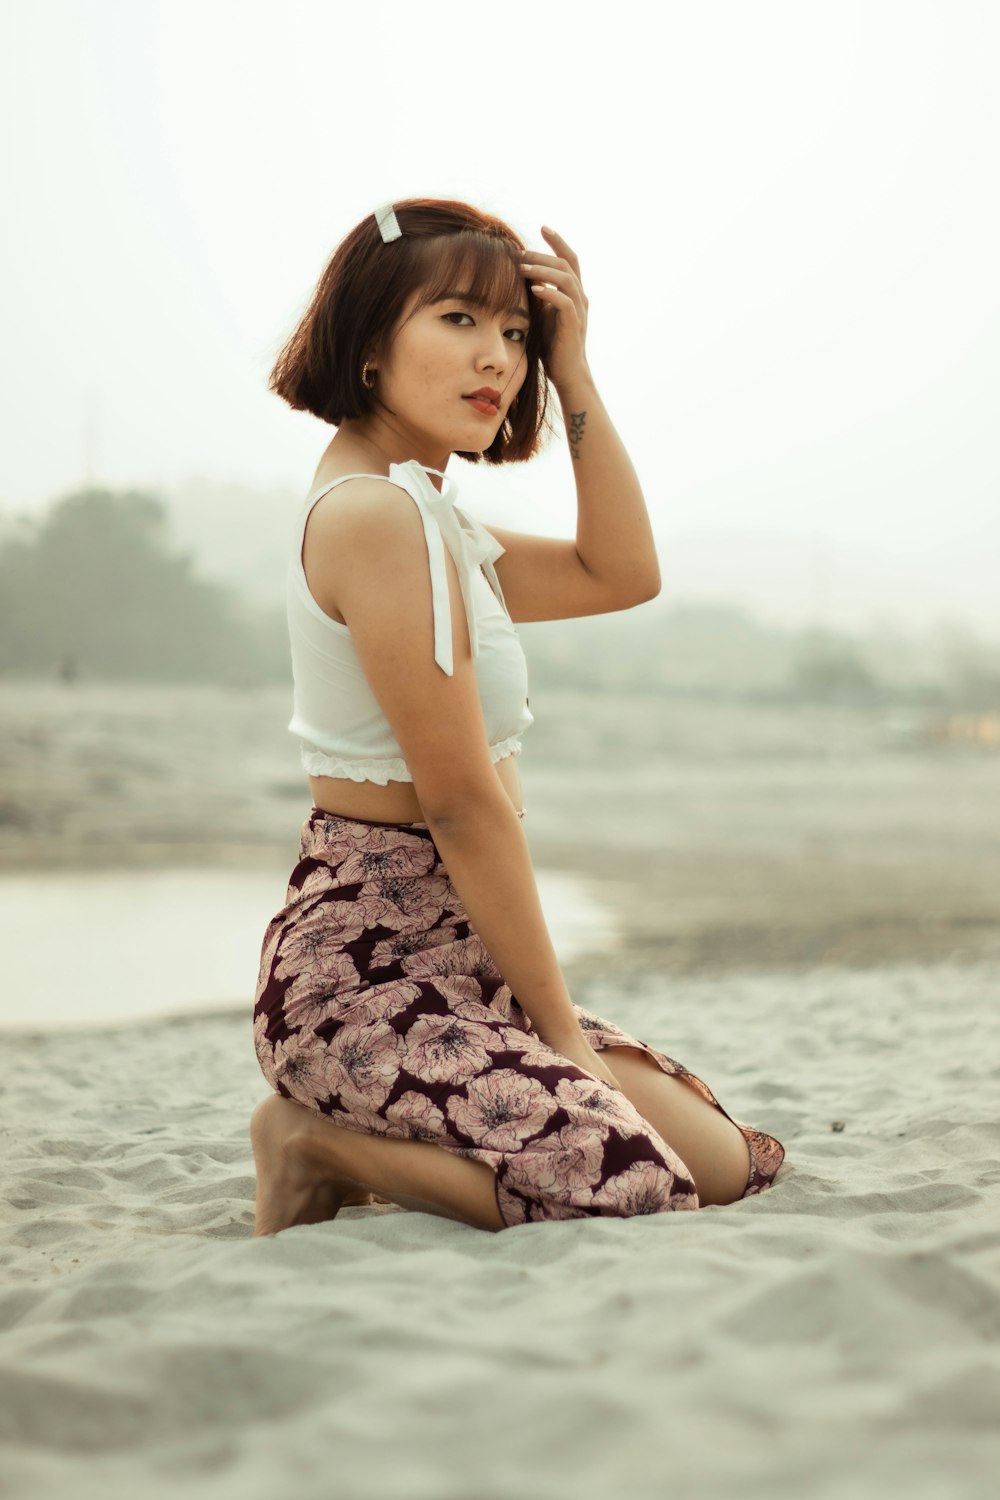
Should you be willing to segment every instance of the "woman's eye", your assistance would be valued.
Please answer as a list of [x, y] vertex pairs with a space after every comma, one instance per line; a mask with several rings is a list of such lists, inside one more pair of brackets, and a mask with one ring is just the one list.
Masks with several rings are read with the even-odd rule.
[[[519, 328], [512, 328], [507, 330], [507, 333], [516, 333], [520, 336], [515, 342], [524, 343], [527, 337], [527, 330]], [[443, 315], [444, 319], [461, 318], [468, 318], [472, 321], [470, 315], [462, 311], [454, 311]]]

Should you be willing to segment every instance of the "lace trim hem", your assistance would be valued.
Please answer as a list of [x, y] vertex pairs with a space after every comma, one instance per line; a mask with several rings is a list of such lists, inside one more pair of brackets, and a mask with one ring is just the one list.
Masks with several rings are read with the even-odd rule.
[[[310, 775], [343, 778], [358, 782], [369, 781], [385, 786], [390, 780], [412, 782], [412, 777], [404, 759], [396, 757], [372, 759], [349, 759], [327, 753], [302, 742], [300, 754], [302, 768]], [[490, 759], [494, 763], [510, 754], [520, 754], [522, 750], [521, 735], [514, 735], [490, 747]]]

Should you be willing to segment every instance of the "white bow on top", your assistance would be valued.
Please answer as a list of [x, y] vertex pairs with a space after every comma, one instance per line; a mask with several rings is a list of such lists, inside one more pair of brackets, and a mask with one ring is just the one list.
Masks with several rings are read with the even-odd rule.
[[[390, 476], [411, 494], [421, 513], [430, 566], [433, 606], [435, 661], [447, 675], [453, 675], [454, 665], [451, 616], [444, 552], [446, 544], [456, 564], [469, 628], [471, 650], [474, 657], [479, 655], [479, 636], [473, 579], [481, 564], [485, 567], [487, 577], [506, 612], [505, 600], [493, 564], [507, 550], [476, 520], [466, 515], [455, 503], [456, 487], [454, 480], [443, 472], [425, 467], [413, 458], [401, 464], [390, 464]], [[430, 473], [440, 475], [446, 488], [439, 492], [429, 478]]]

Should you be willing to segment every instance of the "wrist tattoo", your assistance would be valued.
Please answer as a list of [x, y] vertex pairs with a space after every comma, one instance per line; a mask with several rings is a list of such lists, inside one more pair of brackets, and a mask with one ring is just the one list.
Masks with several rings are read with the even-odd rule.
[[570, 412], [570, 423], [569, 444], [572, 458], [577, 460], [580, 456], [580, 450], [584, 434], [584, 426], [586, 418], [586, 411]]

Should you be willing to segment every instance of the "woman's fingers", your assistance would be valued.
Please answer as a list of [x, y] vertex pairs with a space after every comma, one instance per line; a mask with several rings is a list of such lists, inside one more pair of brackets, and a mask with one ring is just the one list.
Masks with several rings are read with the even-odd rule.
[[532, 289], [537, 285], [549, 282], [554, 283], [554, 288], [570, 298], [583, 312], [588, 305], [588, 300], [576, 274], [567, 268], [554, 265], [542, 265], [522, 261], [522, 269], [527, 277], [533, 278]]
[[578, 273], [562, 259], [529, 251], [523, 253], [521, 263], [524, 270], [530, 275], [547, 276], [551, 273], [552, 277], [562, 276], [574, 279], [581, 285]]
[[532, 253], [527, 251], [525, 257], [522, 261], [522, 268], [530, 274], [541, 276], [546, 276], [551, 272], [553, 276], [571, 277], [576, 275], [568, 266], [561, 264], [553, 258], [537, 256], [530, 260], [526, 257]]
[[561, 270], [580, 281], [580, 268], [578, 258], [567, 243], [561, 236], [543, 226], [543, 233], [559, 252], [554, 255], [528, 250], [522, 252], [522, 262], [529, 264], [540, 272], [542, 268], [550, 268], [554, 271]]
[[566, 241], [548, 226], [542, 225], [542, 232], [557, 254], [525, 250], [521, 255], [521, 269], [537, 302], [545, 304], [544, 324], [551, 342], [546, 355], [546, 371], [555, 384], [572, 381], [586, 366], [583, 342], [585, 337], [589, 304], [580, 279], [578, 259]]
[[567, 260], [576, 274], [580, 274], [579, 260], [565, 239], [549, 226], [543, 224], [542, 231], [545, 238], [556, 247], [558, 254]]
[[569, 293], [561, 291], [557, 288], [535, 283], [529, 289], [535, 294], [552, 298], [562, 299], [579, 314], [579, 308], [577, 302]]

